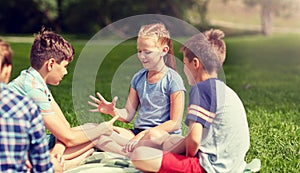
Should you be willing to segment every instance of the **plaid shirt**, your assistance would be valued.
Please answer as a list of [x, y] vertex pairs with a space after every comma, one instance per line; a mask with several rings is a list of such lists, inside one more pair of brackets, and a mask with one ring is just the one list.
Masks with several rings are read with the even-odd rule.
[[32, 172], [54, 172], [52, 163], [50, 161], [50, 157], [43, 120], [36, 104], [31, 100], [23, 96], [17, 95], [10, 91], [4, 83], [0, 83], [0, 172], [26, 172], [27, 169], [25, 164], [26, 160], [30, 160], [32, 167]]

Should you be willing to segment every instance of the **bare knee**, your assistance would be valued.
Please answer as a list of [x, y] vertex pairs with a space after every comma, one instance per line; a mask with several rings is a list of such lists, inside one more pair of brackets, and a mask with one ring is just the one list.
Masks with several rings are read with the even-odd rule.
[[148, 139], [153, 140], [160, 138], [169, 133], [165, 132], [167, 131], [163, 131], [155, 129], [151, 129], [147, 130], [147, 131], [145, 135]]
[[152, 172], [156, 172], [160, 169], [162, 158], [162, 154], [164, 153], [160, 150], [148, 147], [146, 147], [140, 146], [142, 147], [138, 147], [131, 153], [130, 158], [133, 164], [136, 168], [141, 170], [144, 171]]
[[146, 147], [140, 146], [142, 147], [138, 147], [134, 149], [130, 156], [130, 158], [132, 161], [136, 161], [143, 160], [143, 152], [144, 152]]

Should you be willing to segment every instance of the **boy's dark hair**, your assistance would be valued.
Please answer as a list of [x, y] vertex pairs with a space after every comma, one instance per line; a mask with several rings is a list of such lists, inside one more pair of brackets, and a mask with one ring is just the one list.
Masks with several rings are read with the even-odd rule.
[[188, 59], [190, 63], [192, 61], [194, 57], [196, 57], [200, 60], [204, 67], [204, 68], [208, 73], [217, 72], [219, 71], [222, 65], [212, 45], [208, 40], [206, 36], [201, 33], [200, 33], [191, 37], [180, 49]]
[[12, 59], [13, 51], [12, 51], [10, 46], [8, 45], [10, 44], [8, 44], [1, 39], [0, 40], [0, 56], [1, 68], [0, 68], [1, 70], [3, 66], [6, 65], [11, 65], [12, 63]]
[[55, 62], [59, 64], [64, 60], [66, 60], [70, 62], [73, 60], [74, 53], [74, 49], [71, 44], [67, 42], [64, 38], [57, 34], [51, 31], [49, 31], [44, 28], [42, 28], [42, 30], [36, 36], [33, 44], [31, 49], [30, 60], [31, 66], [37, 70], [38, 70], [42, 67], [45, 62], [51, 58], [53, 58], [57, 61]]

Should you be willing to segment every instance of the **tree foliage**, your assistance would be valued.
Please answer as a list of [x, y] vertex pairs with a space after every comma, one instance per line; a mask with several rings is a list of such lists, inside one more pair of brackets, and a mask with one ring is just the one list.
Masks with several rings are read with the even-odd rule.
[[34, 1], [22, 0], [11, 0], [7, 1], [0, 1], [0, 32], [15, 33], [23, 33], [30, 32], [33, 30], [37, 30], [43, 23], [48, 24], [47, 21], [44, 20], [45, 18], [42, 12], [37, 10], [35, 10], [39, 7], [37, 5]]
[[[0, 33], [35, 33], [43, 26], [50, 28], [58, 32], [75, 33], [89, 33], [93, 34], [109, 24], [124, 18], [135, 15], [144, 14], [160, 14], [172, 16], [186, 21], [201, 28], [206, 29], [209, 25], [209, 21], [206, 16], [208, 12], [208, 5], [211, 0], [147, 0], [143, 1], [137, 0], [8, 0], [0, 1]], [[240, 0], [245, 2], [249, 6], [254, 6], [258, 5], [261, 7], [262, 25], [262, 29], [263, 33], [268, 34], [271, 32], [272, 22], [272, 15], [288, 16], [291, 12], [293, 8], [297, 7], [296, 0]], [[231, 0], [222, 0], [225, 2]]]
[[270, 35], [272, 32], [272, 15], [278, 16], [282, 16], [286, 17], [290, 15], [297, 9], [299, 4], [298, 0], [244, 0], [244, 3], [249, 6], [254, 6], [259, 5], [261, 9], [261, 15], [262, 33], [265, 35]]
[[136, 0], [46, 0], [9, 0], [9, 1], [0, 1], [0, 32], [11, 33], [29, 33], [36, 32], [43, 25], [51, 28], [57, 31], [61, 31], [73, 33], [92, 33], [113, 22], [133, 15], [144, 14], [163, 14], [176, 17], [181, 19], [185, 18], [183, 14], [193, 0], [179, 1], [181, 0], [148, 0], [144, 1]]

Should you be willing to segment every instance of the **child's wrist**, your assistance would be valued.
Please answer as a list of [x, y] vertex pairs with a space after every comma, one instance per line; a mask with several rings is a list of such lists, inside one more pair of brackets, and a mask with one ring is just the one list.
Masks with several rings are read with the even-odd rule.
[[115, 117], [117, 114], [118, 116], [118, 111], [115, 107], [113, 110], [112, 116]]

